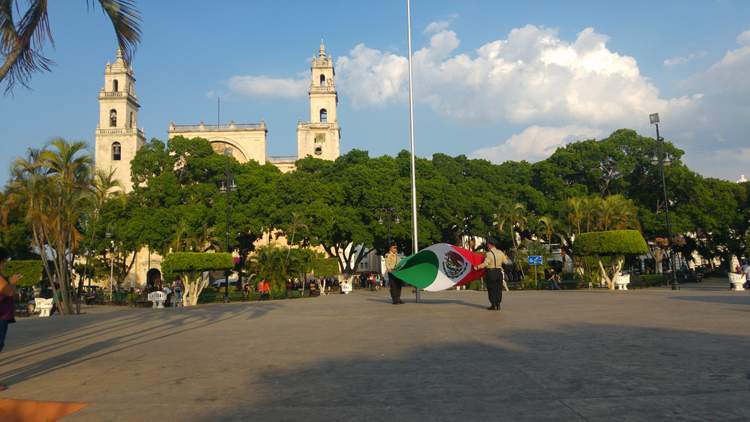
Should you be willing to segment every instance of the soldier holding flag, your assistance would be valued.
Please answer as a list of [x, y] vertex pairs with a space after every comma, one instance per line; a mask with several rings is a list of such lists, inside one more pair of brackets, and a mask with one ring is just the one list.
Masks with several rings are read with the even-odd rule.
[[510, 260], [502, 251], [496, 248], [496, 241], [490, 238], [486, 240], [487, 250], [484, 260], [482, 263], [474, 267], [475, 270], [486, 269], [486, 282], [489, 300], [492, 305], [487, 310], [500, 310], [500, 304], [502, 300], [502, 291], [501, 287], [504, 281], [504, 273], [502, 267], [503, 264], [509, 264]]

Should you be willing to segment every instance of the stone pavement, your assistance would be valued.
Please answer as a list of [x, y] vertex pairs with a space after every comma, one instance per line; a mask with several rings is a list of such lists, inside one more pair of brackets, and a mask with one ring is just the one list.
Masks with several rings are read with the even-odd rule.
[[11, 326], [6, 351], [0, 355], [0, 379], [11, 386], [0, 398], [73, 401], [88, 402], [90, 406], [65, 421], [150, 421], [285, 420], [326, 421], [391, 420], [484, 421], [507, 420], [629, 420], [750, 420], [750, 292], [726, 292], [724, 284], [705, 283], [675, 292], [664, 289], [633, 290], [628, 292], [590, 291], [517, 291], [506, 293], [502, 312], [485, 311], [486, 294], [472, 291], [425, 293], [423, 303], [413, 304], [413, 295], [405, 293], [406, 305], [390, 306], [385, 291], [285, 301], [206, 305], [191, 309], [164, 310], [92, 307], [83, 316], [24, 319]]

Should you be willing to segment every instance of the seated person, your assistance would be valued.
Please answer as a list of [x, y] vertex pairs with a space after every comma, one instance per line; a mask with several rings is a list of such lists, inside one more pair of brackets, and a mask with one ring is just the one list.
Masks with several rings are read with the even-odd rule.
[[550, 275], [549, 280], [551, 284], [553, 290], [561, 290], [560, 281], [560, 277], [558, 273], [553, 269], [551, 270], [550, 271]]

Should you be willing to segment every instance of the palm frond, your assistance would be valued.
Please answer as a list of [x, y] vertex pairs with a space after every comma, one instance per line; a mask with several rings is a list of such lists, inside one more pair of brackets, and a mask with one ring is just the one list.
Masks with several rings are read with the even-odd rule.
[[7, 78], [6, 93], [11, 92], [13, 87], [17, 84], [27, 87], [31, 76], [34, 72], [49, 71], [53, 62], [41, 54], [41, 49], [47, 40], [54, 45], [52, 34], [49, 26], [47, 0], [30, 0], [29, 8], [16, 25], [13, 15], [15, 0], [0, 0], [0, 52], [5, 57], [5, 61], [0, 68], [0, 82]]
[[[141, 19], [140, 14], [135, 5], [135, 0], [97, 0], [103, 10], [111, 20], [118, 42], [119, 47], [123, 51], [124, 59], [129, 65], [135, 52], [136, 47], [140, 40], [141, 31], [140, 26]], [[95, 0], [89, 0], [91, 4]]]

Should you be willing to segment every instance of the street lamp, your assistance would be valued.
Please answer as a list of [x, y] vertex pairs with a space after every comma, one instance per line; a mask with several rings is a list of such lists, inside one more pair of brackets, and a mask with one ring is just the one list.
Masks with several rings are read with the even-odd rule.
[[[226, 201], [226, 241], [226, 249], [227, 253], [231, 253], [230, 237], [231, 217], [232, 210], [231, 209], [231, 192], [237, 189], [234, 180], [230, 167], [230, 160], [227, 159], [225, 169], [225, 179], [221, 182], [220, 191], [225, 193]], [[225, 269], [225, 286], [224, 301], [225, 303], [229, 302], [229, 277], [230, 271]], [[224, 151], [224, 155], [228, 158], [233, 156], [231, 148], [226, 148]]]
[[[386, 222], [387, 232], [387, 239], [388, 247], [390, 247], [392, 241], [391, 236], [391, 223], [400, 224], [400, 219], [395, 208], [389, 207], [385, 207], [383, 208], [379, 208], [380, 215], [378, 219], [378, 223], [382, 226]], [[386, 219], [382, 218], [385, 214]]]
[[662, 181], [662, 187], [664, 200], [665, 218], [669, 244], [670, 258], [670, 265], [672, 282], [671, 284], [672, 290], [679, 290], [679, 285], [676, 277], [675, 264], [675, 252], [673, 246], [673, 239], [669, 214], [669, 204], [666, 185], [664, 166], [672, 163], [666, 152], [664, 145], [664, 139], [660, 136], [659, 127], [660, 119], [658, 113], [649, 114], [650, 123], [656, 127], [657, 152], [651, 163], [658, 164]]
[[114, 240], [112, 240], [112, 235], [111, 228], [109, 225], [105, 234], [106, 239], [110, 239], [110, 256], [111, 260], [110, 269], [110, 287], [111, 301], [114, 297], [114, 279], [113, 275], [114, 263], [114, 253], [115, 247]]

